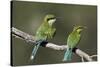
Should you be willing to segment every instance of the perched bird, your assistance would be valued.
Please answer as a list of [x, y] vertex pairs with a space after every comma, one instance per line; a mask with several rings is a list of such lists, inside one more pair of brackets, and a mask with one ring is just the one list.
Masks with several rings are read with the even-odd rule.
[[86, 28], [83, 26], [75, 26], [73, 30], [69, 35], [67, 41], [68, 48], [67, 49], [64, 55], [63, 61], [70, 61], [72, 57], [72, 52], [73, 48], [75, 48], [78, 44], [80, 40], [81, 36], [81, 31], [82, 33], [83, 28]]
[[56, 19], [54, 15], [50, 14], [49, 14], [45, 16], [43, 22], [40, 26], [36, 32], [35, 39], [36, 37], [36, 41], [35, 46], [32, 52], [31, 57], [30, 59], [33, 60], [39, 47], [42, 42], [47, 40], [48, 39], [52, 39], [53, 38], [56, 31], [56, 28], [52, 25], [55, 23]]

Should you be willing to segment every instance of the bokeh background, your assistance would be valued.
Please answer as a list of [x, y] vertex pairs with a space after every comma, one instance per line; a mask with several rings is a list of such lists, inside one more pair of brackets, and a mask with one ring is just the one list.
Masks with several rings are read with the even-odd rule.
[[[49, 3], [31, 2], [17, 1], [13, 1], [11, 5], [12, 13], [12, 18], [11, 16], [12, 22], [12, 26], [29, 34], [34, 35], [35, 35], [37, 29], [41, 24], [45, 15], [48, 14], [54, 14], [57, 18], [58, 16], [57, 22], [56, 20], [55, 27], [57, 28], [57, 32], [53, 40], [47, 40], [50, 42], [60, 45], [66, 44], [66, 40], [69, 34], [72, 30], [74, 25], [83, 25], [87, 27], [82, 33], [82, 37], [80, 42], [78, 46], [77, 47], [90, 55], [98, 54], [97, 53], [97, 6], [87, 5], [81, 5], [65, 4]], [[56, 51], [49, 48], [46, 48], [40, 47], [34, 60], [34, 62], [30, 60], [30, 56], [32, 51], [34, 47], [34, 45], [30, 45], [24, 41], [16, 38], [12, 37], [12, 57], [11, 61], [14, 63], [12, 64], [16, 66], [23, 65], [31, 65], [48, 64], [63, 63], [62, 61], [64, 54], [65, 51]], [[70, 62], [66, 62], [64, 63], [77, 62], [81, 62], [81, 58], [75, 54], [74, 53], [72, 59]], [[96, 60], [97, 62], [97, 58], [93, 58]]]

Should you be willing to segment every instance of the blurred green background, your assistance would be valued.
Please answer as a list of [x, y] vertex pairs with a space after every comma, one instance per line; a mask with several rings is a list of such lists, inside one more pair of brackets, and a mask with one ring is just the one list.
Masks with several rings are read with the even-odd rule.
[[[82, 25], [87, 26], [87, 30], [86, 28], [82, 33], [82, 37], [80, 42], [78, 46], [78, 48], [82, 50], [90, 55], [97, 54], [97, 6], [87, 5], [78, 5], [66, 4], [48, 3], [31, 2], [17, 1], [13, 1], [12, 6], [12, 26], [32, 35], [35, 35], [37, 29], [41, 24], [45, 15], [48, 14], [53, 14], [57, 17], [61, 17], [56, 21], [55, 26], [57, 28], [57, 32], [53, 40], [49, 40], [49, 42], [50, 42], [60, 45], [66, 44], [66, 39], [71, 31], [72, 31], [73, 27], [73, 25]], [[13, 65], [30, 65], [35, 64], [33, 65], [40, 64], [47, 64], [62, 63], [63, 55], [64, 55], [64, 51], [56, 51], [49, 48], [46, 48], [40, 47], [34, 60], [34, 62], [30, 60], [30, 56], [34, 46], [29, 44], [22, 40], [12, 37], [12, 59]], [[71, 62], [81, 62], [81, 58], [75, 54], [73, 54], [73, 57]]]

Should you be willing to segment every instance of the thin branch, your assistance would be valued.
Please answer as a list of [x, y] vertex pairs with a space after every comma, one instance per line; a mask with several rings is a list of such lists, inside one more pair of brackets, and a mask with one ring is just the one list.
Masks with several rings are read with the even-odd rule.
[[[12, 36], [13, 36], [20, 39], [24, 40], [29, 43], [34, 43], [35, 41], [35, 37], [24, 32], [17, 29], [13, 27], [12, 28]], [[83, 62], [85, 58], [87, 61], [93, 61], [92, 57], [94, 57], [95, 56], [90, 56], [86, 53], [79, 49], [77, 49], [75, 50], [75, 54], [76, 54], [81, 57], [81, 58]], [[55, 44], [51, 43], [47, 43], [45, 47], [50, 48], [56, 50], [66, 50], [67, 48], [67, 46], [65, 45], [60, 45], [62, 46]], [[97, 55], [96, 54], [96, 56], [97, 56]]]
[[91, 55], [93, 56], [89, 56], [92, 58], [97, 57], [97, 55]]
[[34, 43], [35, 41], [35, 37], [24, 32], [13, 27], [12, 26], [12, 30], [11, 33], [12, 31], [12, 36], [13, 36], [20, 39], [27, 41], [25, 42]]
[[93, 61], [93, 59], [86, 53], [79, 49], [77, 49], [76, 52], [76, 54], [80, 56], [81, 57], [83, 62], [84, 62], [84, 58], [88, 61]]
[[82, 56], [81, 58], [82, 62], [84, 62], [84, 58]]

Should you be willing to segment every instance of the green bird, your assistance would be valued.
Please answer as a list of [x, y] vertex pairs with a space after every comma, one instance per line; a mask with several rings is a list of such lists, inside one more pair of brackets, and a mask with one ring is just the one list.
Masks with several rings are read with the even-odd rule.
[[70, 61], [72, 57], [72, 52], [73, 48], [75, 48], [78, 44], [80, 40], [81, 36], [81, 33], [84, 28], [87, 28], [83, 26], [75, 26], [73, 30], [69, 35], [67, 41], [68, 48], [67, 49], [64, 55], [63, 61]]
[[53, 38], [56, 31], [56, 28], [52, 25], [55, 23], [56, 19], [54, 15], [50, 14], [49, 14], [45, 16], [43, 22], [40, 26], [36, 32], [35, 39], [36, 37], [35, 41], [36, 40], [35, 46], [32, 52], [31, 57], [30, 59], [33, 60], [36, 54], [38, 49], [42, 42], [47, 40], [48, 39], [52, 39]]

